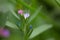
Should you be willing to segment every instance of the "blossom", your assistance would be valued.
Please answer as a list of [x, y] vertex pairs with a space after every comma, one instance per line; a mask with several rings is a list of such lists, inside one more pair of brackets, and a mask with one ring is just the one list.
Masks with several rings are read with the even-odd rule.
[[5, 37], [9, 37], [10, 33], [8, 29], [0, 28], [0, 36]]
[[23, 14], [23, 10], [18, 10], [18, 14]]
[[32, 25], [30, 25], [30, 29], [32, 29]]
[[23, 10], [18, 10], [18, 14], [22, 15], [22, 17], [23, 15], [25, 19], [29, 17], [31, 15], [28, 13], [23, 13]]
[[5, 29], [4, 28], [2, 35], [4, 37], [9, 37], [9, 30]]
[[25, 13], [24, 16], [25, 19], [29, 17], [31, 15], [29, 13]]

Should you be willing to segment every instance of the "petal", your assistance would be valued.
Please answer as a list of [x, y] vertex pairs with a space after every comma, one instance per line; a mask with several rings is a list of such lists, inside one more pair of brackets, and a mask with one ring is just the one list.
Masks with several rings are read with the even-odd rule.
[[32, 29], [32, 25], [30, 25], [30, 29]]
[[29, 13], [25, 13], [24, 16], [25, 19], [29, 17], [31, 15]]
[[9, 37], [10, 33], [9, 30], [5, 29], [4, 29], [2, 33], [2, 36], [5, 37]]
[[23, 10], [18, 10], [18, 14], [23, 14]]

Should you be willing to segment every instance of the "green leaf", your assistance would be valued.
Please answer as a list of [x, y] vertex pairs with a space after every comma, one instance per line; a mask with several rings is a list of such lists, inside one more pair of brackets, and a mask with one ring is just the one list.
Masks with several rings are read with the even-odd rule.
[[46, 25], [39, 26], [33, 30], [33, 31], [29, 38], [31, 38], [29, 39], [33, 38], [38, 35], [51, 28], [52, 28], [52, 25], [44, 24]]
[[17, 0], [18, 3], [22, 5], [24, 6], [22, 7], [25, 7], [33, 11], [36, 9], [32, 7], [23, 1], [21, 0]]
[[29, 23], [37, 16], [40, 11], [42, 7], [41, 5], [34, 13], [30, 18], [28, 22]]
[[60, 0], [55, 0], [58, 5], [60, 6]]
[[5, 25], [11, 28], [18, 29], [18, 27], [14, 24], [8, 21], [7, 21]]
[[19, 20], [20, 20], [20, 17], [15, 13], [13, 9], [10, 9], [11, 13]]

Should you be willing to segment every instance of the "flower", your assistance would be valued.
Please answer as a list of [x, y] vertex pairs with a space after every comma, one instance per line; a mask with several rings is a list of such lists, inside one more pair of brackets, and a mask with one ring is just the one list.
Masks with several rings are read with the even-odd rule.
[[31, 15], [28, 13], [23, 13], [23, 10], [18, 10], [18, 15], [19, 13], [22, 17], [23, 15], [25, 19], [29, 17]]
[[2, 35], [4, 37], [9, 37], [10, 33], [9, 30], [5, 29], [4, 28]]
[[29, 13], [25, 13], [24, 16], [25, 19], [29, 17], [31, 15]]
[[32, 25], [30, 25], [30, 29], [32, 29]]
[[10, 33], [8, 29], [0, 28], [0, 36], [5, 37], [9, 37]]
[[23, 14], [23, 10], [18, 10], [18, 14]]

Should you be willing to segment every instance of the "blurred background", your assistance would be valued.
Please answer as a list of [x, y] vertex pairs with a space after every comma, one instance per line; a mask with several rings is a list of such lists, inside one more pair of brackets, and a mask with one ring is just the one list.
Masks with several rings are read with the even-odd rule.
[[[0, 40], [27, 40], [28, 39], [29, 40], [60, 40], [60, 0], [0, 0], [0, 27], [3, 27], [9, 30], [10, 32], [10, 36], [7, 38], [2, 38], [4, 37], [0, 38]], [[24, 12], [29, 12], [30, 16], [27, 21], [28, 26], [31, 25], [32, 25], [33, 29], [33, 30], [29, 36], [28, 35], [27, 39], [24, 39], [24, 37], [23, 39], [24, 33], [21, 31], [24, 30], [24, 27], [21, 26], [25, 26], [22, 24], [24, 24], [24, 20], [26, 19], [22, 18], [21, 17], [18, 13], [18, 10], [21, 10], [19, 9], [24, 10]], [[22, 30], [20, 30], [21, 28]]]

